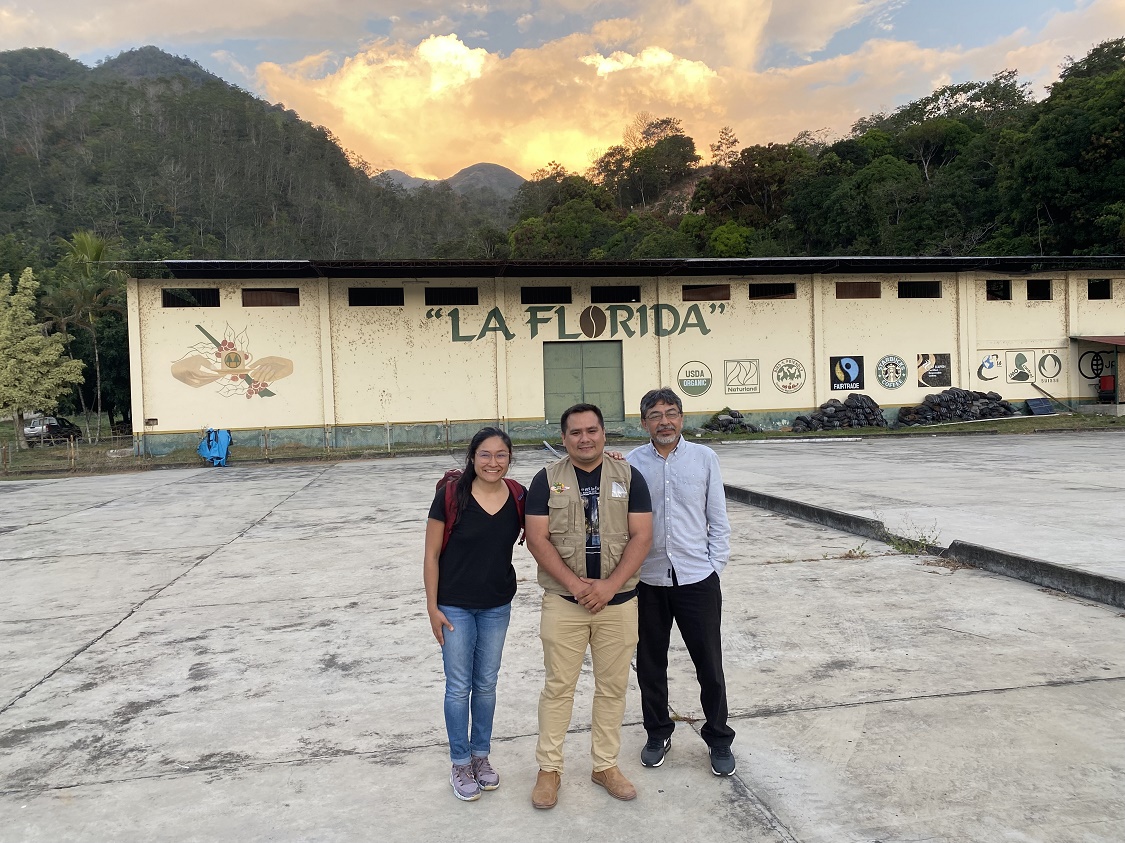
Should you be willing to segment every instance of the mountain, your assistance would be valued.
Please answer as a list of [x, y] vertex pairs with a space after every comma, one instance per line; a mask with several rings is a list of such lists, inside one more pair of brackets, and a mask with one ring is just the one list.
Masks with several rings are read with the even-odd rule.
[[459, 195], [470, 196], [482, 191], [491, 191], [504, 200], [510, 201], [525, 179], [513, 171], [500, 165], [489, 163], [476, 163], [443, 180], [426, 179], [412, 176], [400, 170], [394, 169], [385, 171], [376, 177], [409, 190], [413, 190], [422, 186], [435, 186], [444, 180]]
[[101, 62], [91, 73], [95, 76], [115, 76], [135, 81], [178, 77], [187, 79], [198, 84], [213, 82], [223, 82], [220, 78], [207, 71], [194, 61], [185, 57], [174, 56], [150, 45], [126, 51], [113, 58]]
[[195, 62], [144, 46], [104, 61], [93, 70], [54, 50], [16, 50], [0, 54], [0, 272], [53, 264], [58, 240], [84, 228], [113, 241], [116, 257], [135, 260], [297, 258], [366, 259], [471, 255], [486, 229], [490, 245], [509, 226], [510, 197], [502, 196], [466, 169], [461, 192], [442, 182], [439, 189], [404, 191], [370, 179], [358, 160], [341, 146], [326, 128], [310, 124], [282, 105], [269, 103], [205, 71]]

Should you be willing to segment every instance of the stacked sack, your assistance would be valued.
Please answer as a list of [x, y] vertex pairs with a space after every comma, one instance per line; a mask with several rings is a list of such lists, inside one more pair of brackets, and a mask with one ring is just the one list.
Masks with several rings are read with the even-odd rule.
[[915, 407], [904, 407], [899, 410], [897, 424], [905, 426], [913, 426], [937, 424], [953, 421], [965, 421], [1009, 417], [1020, 413], [997, 393], [966, 390], [958, 388], [950, 388], [939, 393], [926, 395], [922, 404]]
[[719, 433], [761, 433], [760, 428], [744, 420], [744, 415], [739, 411], [725, 408], [724, 412], [717, 414], [702, 426], [702, 430]]
[[888, 427], [887, 422], [878, 404], [871, 397], [858, 393], [850, 393], [844, 402], [832, 398], [809, 415], [800, 415], [795, 418], [792, 427], [792, 432], [802, 432], [837, 429], [873, 427]]

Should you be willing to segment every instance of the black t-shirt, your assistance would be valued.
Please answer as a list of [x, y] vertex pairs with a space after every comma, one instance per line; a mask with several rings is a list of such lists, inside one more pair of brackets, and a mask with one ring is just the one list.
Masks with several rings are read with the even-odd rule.
[[[495, 608], [511, 602], [516, 593], [516, 574], [512, 563], [513, 547], [519, 535], [520, 527], [518, 512], [514, 498], [510, 495], [496, 515], [489, 515], [472, 496], [452, 531], [447, 547], [439, 556], [438, 604], [470, 609], [484, 609]], [[437, 492], [427, 517], [445, 523], [445, 488]]]
[[[599, 501], [602, 467], [600, 463], [591, 473], [574, 466], [579, 488], [583, 501], [586, 523], [586, 561], [587, 579], [601, 579], [601, 549]], [[548, 515], [548, 501], [550, 493], [546, 477], [546, 468], [536, 474], [530, 486], [525, 506], [525, 515]], [[646, 513], [652, 511], [650, 493], [643, 476], [635, 467], [630, 466], [631, 472], [628, 506], [629, 513]]]

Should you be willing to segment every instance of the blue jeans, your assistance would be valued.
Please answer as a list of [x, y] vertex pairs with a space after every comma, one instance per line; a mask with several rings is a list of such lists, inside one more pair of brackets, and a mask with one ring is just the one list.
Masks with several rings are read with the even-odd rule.
[[452, 764], [458, 765], [469, 764], [472, 756], [483, 757], [489, 755], [496, 701], [496, 686], [506, 634], [510, 622], [511, 607], [511, 603], [489, 609], [468, 609], [444, 605], [438, 607], [454, 627], [452, 631], [445, 629], [442, 651], [446, 682], [444, 711]]

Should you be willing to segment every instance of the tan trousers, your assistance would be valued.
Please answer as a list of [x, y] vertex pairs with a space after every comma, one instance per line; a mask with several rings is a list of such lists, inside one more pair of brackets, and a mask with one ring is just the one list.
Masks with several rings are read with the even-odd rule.
[[615, 606], [608, 606], [595, 615], [557, 595], [544, 592], [541, 616], [541, 636], [546, 677], [538, 708], [539, 735], [535, 756], [541, 770], [563, 773], [563, 743], [571, 721], [575, 690], [587, 648], [591, 651], [595, 688], [592, 712], [591, 753], [595, 772], [616, 766], [621, 743], [620, 730], [624, 715], [631, 660], [638, 640], [638, 619], [636, 598]]

